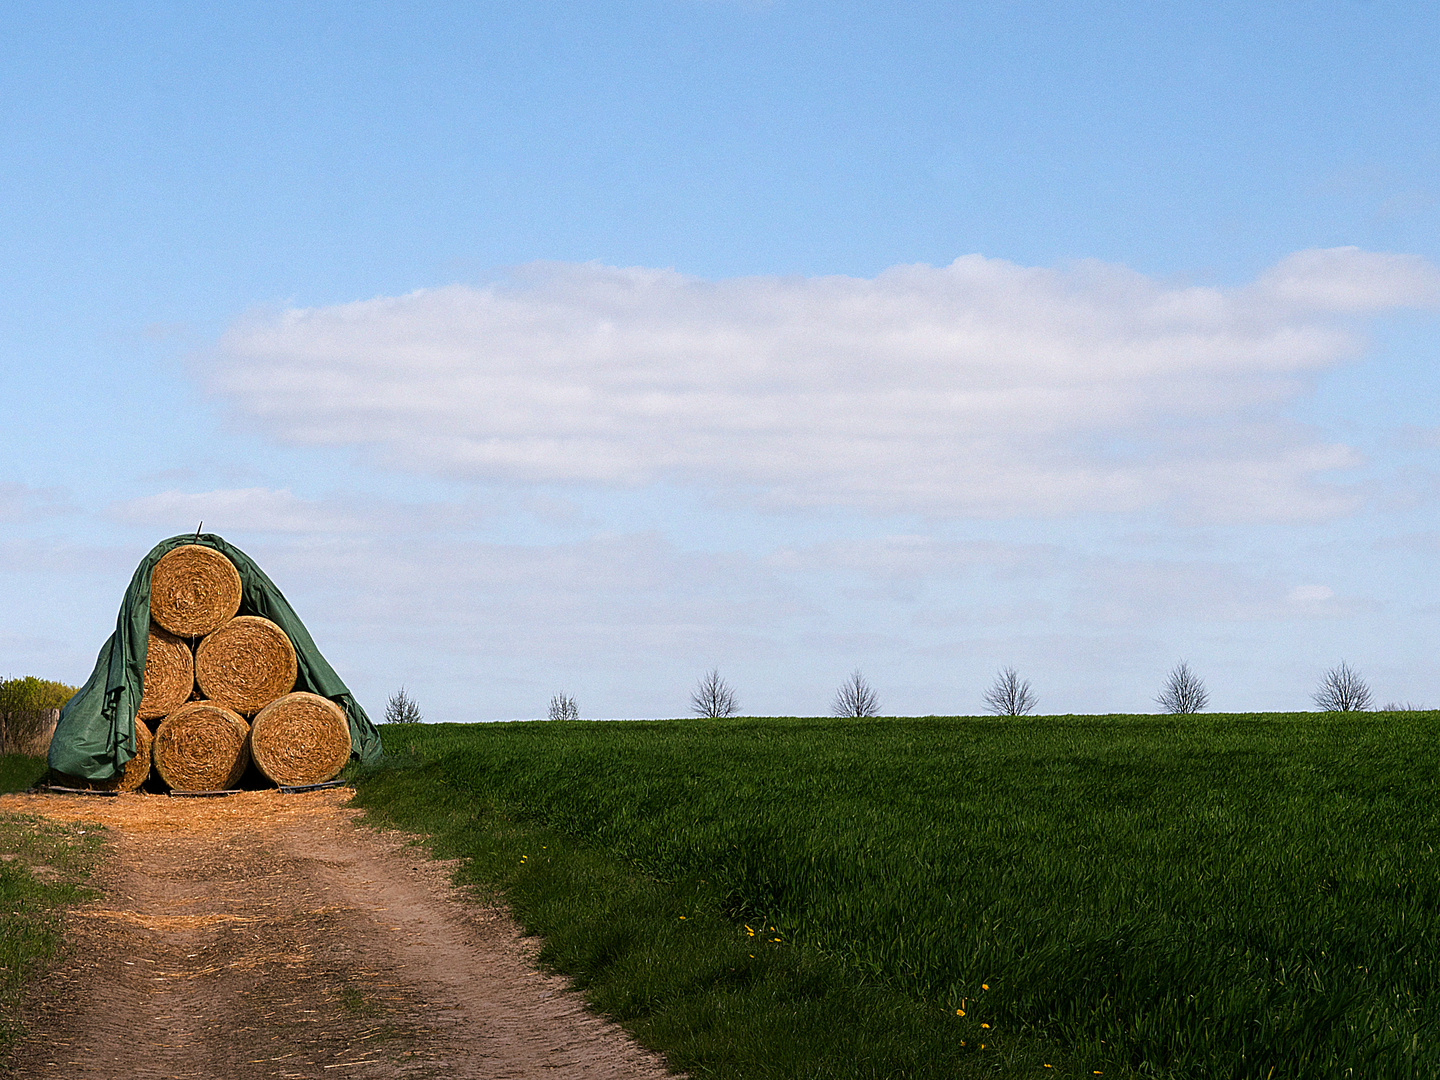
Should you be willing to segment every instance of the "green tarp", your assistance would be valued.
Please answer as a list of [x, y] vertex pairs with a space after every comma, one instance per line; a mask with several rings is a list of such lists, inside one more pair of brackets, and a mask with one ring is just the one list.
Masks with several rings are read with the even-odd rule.
[[315, 645], [306, 628], [277, 587], [248, 556], [215, 534], [190, 534], [169, 538], [152, 549], [136, 570], [121, 604], [114, 634], [104, 643], [90, 679], [63, 709], [49, 749], [49, 765], [59, 772], [96, 781], [113, 778], [135, 754], [135, 716], [141, 696], [150, 622], [150, 583], [152, 570], [161, 557], [177, 546], [195, 543], [220, 551], [236, 566], [243, 586], [239, 614], [262, 616], [282, 627], [296, 649], [298, 676], [295, 688], [332, 699], [344, 709], [350, 728], [353, 756], [368, 764], [382, 754], [378, 730]]

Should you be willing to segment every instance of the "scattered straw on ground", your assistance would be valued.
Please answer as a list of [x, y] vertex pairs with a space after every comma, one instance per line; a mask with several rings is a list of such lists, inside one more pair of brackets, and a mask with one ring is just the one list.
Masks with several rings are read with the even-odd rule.
[[348, 819], [355, 814], [342, 806], [353, 794], [353, 789], [338, 788], [301, 795], [287, 795], [272, 788], [207, 799], [179, 798], [145, 792], [130, 792], [114, 797], [94, 797], [54, 794], [0, 795], [0, 813], [34, 814], [57, 820], [76, 822], [93, 822], [131, 834], [168, 834], [205, 835], [217, 833], [248, 833], [263, 824], [265, 831], [312, 827], [337, 818]]
[[339, 773], [349, 758], [351, 747], [349, 725], [343, 710], [330, 699], [304, 692], [295, 692], [271, 702], [253, 719], [251, 731], [251, 756], [258, 768], [270, 779], [280, 785], [304, 785], [328, 781]]
[[92, 909], [78, 912], [79, 917], [114, 919], [154, 930], [180, 929], [189, 930], [211, 926], [221, 923], [246, 922], [257, 922], [257, 917], [215, 913], [200, 915], [163, 916], [130, 911]]
[[150, 604], [152, 617], [161, 627], [181, 637], [196, 638], [209, 633], [237, 614], [241, 598], [241, 580], [235, 567], [223, 554], [209, 547], [191, 544], [174, 548], [159, 560], [151, 574]]

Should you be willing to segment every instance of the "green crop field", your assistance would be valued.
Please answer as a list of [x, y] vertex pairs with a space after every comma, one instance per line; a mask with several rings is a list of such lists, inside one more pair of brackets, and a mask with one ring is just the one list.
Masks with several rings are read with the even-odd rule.
[[806, 719], [406, 726], [383, 729], [392, 764], [359, 778], [359, 801], [378, 816], [433, 834], [442, 853], [467, 856], [469, 881], [502, 890], [527, 928], [546, 936], [545, 958], [585, 987], [592, 1000], [697, 1076], [1131, 1075], [1189, 1077], [1407, 1077], [1440, 1075], [1440, 752], [1440, 713], [1409, 713], [826, 720]]

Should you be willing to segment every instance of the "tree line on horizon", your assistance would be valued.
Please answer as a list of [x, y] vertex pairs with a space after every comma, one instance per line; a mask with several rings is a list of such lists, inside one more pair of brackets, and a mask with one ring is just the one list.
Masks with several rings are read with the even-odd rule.
[[[1373, 699], [1369, 685], [1360, 673], [1343, 661], [1325, 672], [1311, 698], [1321, 712], [1358, 712], [1371, 710]], [[1186, 715], [1204, 711], [1209, 705], [1209, 693], [1203, 681], [1184, 658], [1172, 668], [1155, 700], [1163, 714]], [[1018, 717], [1032, 714], [1039, 703], [1029, 681], [1023, 678], [1014, 666], [1004, 666], [981, 697], [986, 710], [996, 715]], [[714, 667], [702, 674], [690, 696], [691, 714], [704, 718], [725, 718], [739, 714], [738, 692]], [[831, 703], [831, 715], [842, 718], [867, 718], [880, 716], [879, 696], [860, 670], [856, 668], [837, 689]], [[580, 717], [574, 696], [558, 694], [550, 700], [549, 720], [576, 720]], [[1421, 705], [1387, 703], [1381, 711], [1420, 711]]]

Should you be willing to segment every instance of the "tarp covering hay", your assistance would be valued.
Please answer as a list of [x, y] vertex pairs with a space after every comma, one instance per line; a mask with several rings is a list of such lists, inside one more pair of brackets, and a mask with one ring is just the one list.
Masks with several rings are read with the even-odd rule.
[[243, 715], [253, 715], [278, 698], [292, 692], [298, 673], [295, 649], [283, 630], [270, 620], [257, 616], [246, 615], [233, 618], [200, 641], [195, 656], [195, 675], [203, 697]]
[[350, 755], [350, 733], [343, 711], [328, 699], [304, 692], [295, 692], [271, 702], [251, 721], [251, 758], [264, 775], [279, 785], [304, 785], [327, 782], [340, 772]]
[[369, 717], [319, 651], [306, 628], [278, 588], [246, 554], [216, 535], [200, 533], [173, 537], [156, 546], [138, 566], [123, 597], [114, 632], [102, 647], [90, 679], [64, 708], [49, 750], [49, 765], [58, 772], [88, 780], [108, 780], [120, 773], [137, 752], [136, 713], [141, 700], [151, 621], [151, 575], [161, 560], [178, 547], [197, 546], [213, 550], [229, 561], [242, 582], [238, 615], [258, 615], [276, 624], [294, 646], [297, 668], [293, 689], [319, 695], [336, 703], [345, 713], [349, 729], [352, 756], [368, 763], [381, 755], [380, 737]]
[[81, 777], [61, 775], [65, 785], [92, 790], [129, 792], [138, 790], [151, 775], [153, 737], [148, 726], [143, 722], [137, 722], [135, 728], [138, 751], [125, 765], [122, 771], [117, 775], [105, 780], [89, 780]]
[[150, 613], [156, 623], [177, 636], [193, 638], [202, 637], [225, 623], [239, 612], [242, 595], [242, 583], [235, 565], [222, 554], [208, 547], [193, 543], [176, 547], [161, 558], [152, 571], [150, 586]]
[[172, 788], [179, 791], [213, 791], [231, 788], [238, 784], [250, 762], [248, 747], [249, 725], [236, 713], [220, 705], [205, 701], [194, 701], [181, 706], [162, 721], [154, 736], [153, 753], [154, 765], [163, 780]]
[[186, 642], [153, 623], [149, 630], [143, 675], [142, 696], [137, 709], [137, 717], [142, 720], [159, 719], [178, 707], [190, 698], [195, 686], [195, 664], [191, 648]]

